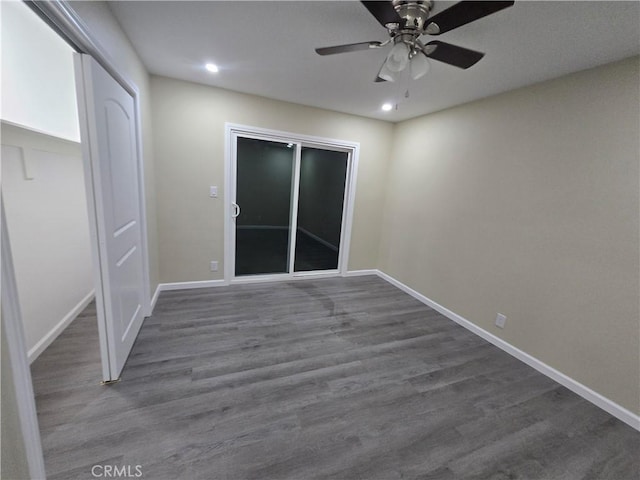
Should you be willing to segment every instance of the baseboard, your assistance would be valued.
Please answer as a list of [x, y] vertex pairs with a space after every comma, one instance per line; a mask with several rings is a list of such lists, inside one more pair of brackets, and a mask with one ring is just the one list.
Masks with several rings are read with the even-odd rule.
[[567, 388], [640, 432], [640, 416], [635, 414], [586, 386], [500, 338], [481, 328], [464, 318], [425, 296], [385, 273], [377, 270], [378, 276], [455, 322], [479, 336]]
[[327, 241], [314, 234], [302, 227], [297, 227], [298, 230], [312, 239], [325, 246], [335, 252], [339, 252], [339, 248]]
[[150, 310], [152, 316], [156, 304], [160, 293], [161, 291], [161, 284], [158, 284], [154, 293], [151, 299], [150, 306]]
[[[206, 288], [224, 286], [229, 285], [223, 280], [209, 280], [205, 281], [191, 281], [185, 282], [163, 283], [159, 283], [156, 293], [164, 291]], [[152, 303], [155, 305], [155, 302]]]
[[89, 304], [95, 298], [95, 289], [88, 293], [80, 302], [55, 325], [51, 331], [50, 331], [28, 351], [28, 355], [29, 363], [33, 363], [38, 357], [65, 329]]
[[380, 275], [380, 273], [382, 273], [375, 269], [365, 269], [361, 270], [356, 270], [348, 271], [343, 275], [346, 277], [355, 277], [359, 276], [376, 275]]
[[[279, 277], [258, 275], [254, 276], [238, 277], [228, 282], [222, 279], [218, 280], [179, 282], [171, 283], [160, 283], [157, 288], [151, 303], [153, 311], [160, 292], [165, 291], [206, 288], [218, 287], [231, 285], [244, 284], [252, 284], [278, 282], [287, 282], [311, 279], [337, 277], [340, 273], [336, 270], [324, 272], [301, 272], [293, 277], [285, 276]], [[371, 270], [366, 272], [361, 275], [376, 275], [376, 270]]]

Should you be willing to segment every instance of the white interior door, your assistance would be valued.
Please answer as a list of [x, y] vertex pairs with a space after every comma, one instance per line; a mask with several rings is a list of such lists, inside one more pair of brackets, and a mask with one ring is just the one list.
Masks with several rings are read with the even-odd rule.
[[118, 380], [144, 318], [143, 302], [145, 288], [139, 192], [135, 106], [133, 97], [89, 55], [76, 55], [75, 62], [83, 148], [94, 249], [94, 264], [96, 287], [96, 298], [104, 380]]

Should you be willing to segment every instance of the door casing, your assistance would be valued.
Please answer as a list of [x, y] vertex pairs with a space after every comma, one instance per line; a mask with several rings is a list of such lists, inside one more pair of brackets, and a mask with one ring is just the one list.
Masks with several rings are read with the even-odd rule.
[[[239, 283], [252, 283], [264, 281], [283, 280], [305, 277], [334, 276], [347, 275], [351, 236], [360, 144], [356, 142], [313, 136], [230, 123], [225, 123], [225, 180], [224, 203], [224, 280], [226, 284]], [[294, 185], [294, 197], [293, 202], [297, 203], [298, 188], [297, 187], [301, 148], [308, 147], [346, 152], [348, 154], [347, 177], [345, 183], [340, 249], [337, 269], [324, 271], [295, 272], [292, 266], [294, 259], [290, 258], [290, 272], [270, 275], [252, 275], [238, 278], [234, 276], [235, 256], [235, 231], [232, 215], [232, 204], [235, 199], [236, 161], [236, 147], [238, 137], [294, 144], [296, 147]], [[291, 228], [295, 233], [296, 219], [292, 217]], [[295, 249], [295, 234], [293, 236], [293, 249]]]

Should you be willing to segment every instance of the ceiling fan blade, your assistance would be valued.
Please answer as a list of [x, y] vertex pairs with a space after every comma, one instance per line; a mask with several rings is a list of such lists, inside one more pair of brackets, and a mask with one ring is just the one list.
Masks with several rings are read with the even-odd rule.
[[472, 66], [480, 60], [484, 55], [484, 53], [468, 49], [439, 41], [433, 41], [426, 44], [423, 53], [429, 58], [436, 60], [455, 66], [459, 68], [466, 69]]
[[516, 2], [512, 1], [462, 1], [455, 4], [451, 7], [429, 18], [427, 21], [426, 33], [432, 35], [437, 35], [454, 29], [504, 9], [512, 6]]
[[386, 82], [386, 80], [381, 78], [378, 76], [377, 75], [374, 81], [376, 83]]
[[372, 42], [365, 42], [335, 46], [319, 48], [315, 49], [316, 53], [323, 56], [355, 51], [365, 50], [379, 48], [382, 44], [381, 42], [376, 41]]
[[402, 20], [400, 16], [397, 13], [390, 1], [363, 1], [361, 2], [383, 27], [390, 23], [396, 23], [401, 24]]

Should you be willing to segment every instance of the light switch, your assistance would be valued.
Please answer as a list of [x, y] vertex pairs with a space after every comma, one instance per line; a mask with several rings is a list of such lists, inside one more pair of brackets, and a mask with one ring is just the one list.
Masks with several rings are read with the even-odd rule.
[[217, 198], [218, 194], [218, 190], [217, 186], [210, 186], [210, 191], [209, 196], [212, 198]]

